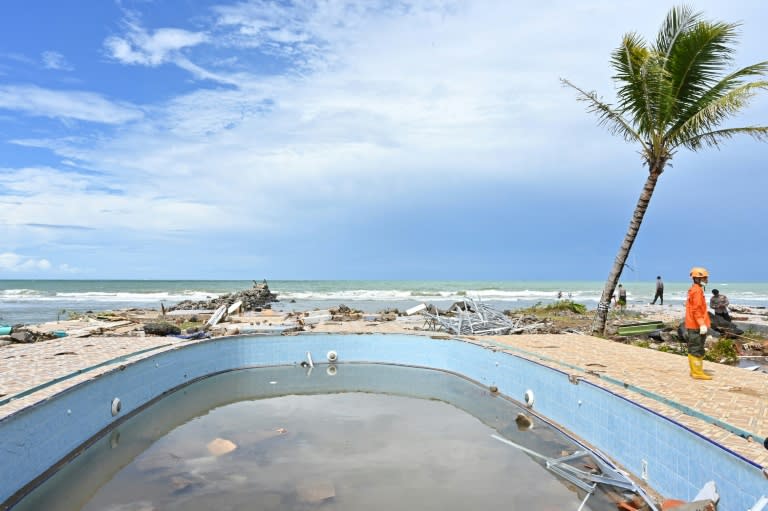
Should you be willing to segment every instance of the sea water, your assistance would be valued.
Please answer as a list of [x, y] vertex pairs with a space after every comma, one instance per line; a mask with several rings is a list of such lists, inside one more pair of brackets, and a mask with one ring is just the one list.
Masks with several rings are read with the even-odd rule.
[[[186, 386], [160, 400], [106, 434], [21, 501], [13, 510], [79, 511], [234, 510], [382, 510], [413, 509], [445, 511], [473, 509], [602, 510], [617, 509], [600, 486], [580, 509], [585, 493], [547, 469], [543, 461], [492, 437], [499, 435], [544, 456], [559, 458], [583, 448], [552, 426], [532, 416], [533, 428], [519, 427], [515, 419], [523, 407], [468, 380], [444, 372], [396, 366], [357, 364], [330, 372], [319, 366], [312, 372], [297, 366], [242, 370], [216, 375]], [[595, 463], [587, 457], [572, 462], [580, 469]]]
[[[596, 281], [351, 281], [274, 280], [268, 282], [270, 289], [277, 294], [279, 301], [271, 306], [274, 310], [289, 312], [336, 307], [342, 304], [366, 312], [377, 312], [389, 308], [404, 310], [424, 302], [444, 308], [455, 302], [470, 298], [481, 301], [499, 310], [512, 310], [567, 299], [583, 304], [589, 309], [596, 308], [605, 283]], [[183, 300], [207, 300], [223, 294], [244, 290], [253, 287], [253, 281], [184, 280], [0, 280], [0, 324], [40, 323], [68, 317], [69, 313], [95, 312], [135, 307], [160, 309], [161, 305], [169, 307]], [[717, 288], [729, 298], [731, 303], [753, 307], [768, 307], [768, 283], [739, 283], [711, 282], [707, 289]], [[646, 304], [654, 297], [655, 281], [643, 282], [624, 282], [630, 304]], [[689, 285], [687, 282], [666, 282], [665, 287], [665, 304], [683, 305]]]

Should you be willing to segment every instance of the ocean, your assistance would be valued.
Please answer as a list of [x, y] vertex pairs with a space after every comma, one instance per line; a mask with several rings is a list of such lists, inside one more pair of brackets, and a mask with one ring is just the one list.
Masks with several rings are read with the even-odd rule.
[[[366, 312], [376, 312], [389, 308], [406, 309], [422, 303], [431, 304], [444, 308], [457, 301], [473, 298], [499, 310], [513, 310], [556, 301], [560, 292], [563, 299], [570, 299], [595, 310], [604, 282], [598, 281], [446, 281], [277, 280], [268, 282], [270, 290], [278, 295], [278, 302], [272, 305], [273, 309], [282, 312], [332, 308], [342, 304]], [[223, 294], [252, 288], [254, 281], [244, 280], [225, 281], [216, 280], [0, 280], [0, 324], [36, 324], [68, 317], [69, 313], [97, 312], [130, 308], [160, 308], [161, 304], [168, 307], [183, 300], [205, 300]], [[758, 307], [768, 307], [768, 283], [709, 283], [707, 294], [715, 287], [728, 296], [731, 304]], [[655, 281], [645, 282], [623, 281], [629, 304], [646, 304], [654, 297]], [[688, 282], [665, 282], [665, 304], [682, 305], [689, 286]]]

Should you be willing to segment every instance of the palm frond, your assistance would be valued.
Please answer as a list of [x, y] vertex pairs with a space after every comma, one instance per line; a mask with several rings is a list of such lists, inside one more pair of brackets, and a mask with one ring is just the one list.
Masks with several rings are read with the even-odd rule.
[[721, 129], [698, 134], [688, 139], [682, 141], [677, 145], [685, 147], [693, 151], [695, 151], [705, 146], [719, 148], [721, 143], [738, 135], [747, 135], [759, 141], [768, 141], [768, 126], [750, 126], [746, 127]]
[[671, 9], [658, 33], [655, 47], [660, 54], [666, 59], [680, 34], [690, 29], [694, 24], [699, 22], [702, 17], [702, 13], [693, 11], [691, 7], [687, 6], [679, 6]]
[[675, 119], [706, 95], [721, 80], [721, 76], [728, 71], [732, 61], [733, 48], [737, 34], [737, 24], [700, 22], [689, 30], [681, 34], [670, 49], [665, 65], [669, 82], [668, 99], [665, 110], [667, 119]]
[[613, 53], [611, 57], [611, 63], [615, 70], [614, 80], [620, 83], [617, 94], [619, 100], [618, 110], [623, 113], [628, 113], [640, 133], [647, 134], [654, 132], [658, 124], [658, 117], [656, 109], [656, 95], [657, 84], [655, 78], [658, 70], [652, 56], [641, 37], [633, 33], [629, 33], [624, 36], [622, 43]]
[[587, 112], [598, 114], [598, 124], [607, 128], [611, 134], [620, 135], [627, 141], [634, 142], [638, 142], [642, 145], [644, 150], [648, 149], [646, 144], [639, 133], [633, 128], [632, 124], [623, 117], [620, 111], [614, 109], [608, 104], [600, 100], [595, 92], [587, 92], [565, 79], [561, 79], [561, 83], [577, 91], [577, 100], [588, 103]]
[[670, 79], [671, 73], [668, 67], [671, 56], [679, 38], [689, 31], [701, 20], [702, 14], [695, 12], [688, 6], [679, 6], [671, 9], [668, 14], [658, 33], [655, 46], [653, 50], [660, 60], [661, 70], [658, 85], [657, 105], [659, 113], [657, 126], [659, 131], [665, 131], [664, 127], [674, 116], [673, 112], [676, 105], [676, 93], [674, 81]]
[[690, 134], [700, 131], [709, 131], [722, 121], [746, 107], [751, 99], [758, 90], [768, 88], [768, 81], [760, 81], [745, 83], [745, 78], [768, 75], [768, 61], [742, 68], [724, 77], [704, 94], [684, 112], [679, 115], [674, 126], [670, 127], [667, 137], [671, 139], [680, 138], [688, 138]]

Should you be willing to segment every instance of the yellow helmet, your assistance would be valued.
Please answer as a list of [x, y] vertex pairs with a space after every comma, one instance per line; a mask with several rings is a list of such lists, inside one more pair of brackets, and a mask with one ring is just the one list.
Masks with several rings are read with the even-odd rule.
[[690, 276], [696, 278], [696, 277], [701, 278], [707, 277], [708, 279], [708, 272], [705, 268], [701, 267], [693, 267], [690, 272]]

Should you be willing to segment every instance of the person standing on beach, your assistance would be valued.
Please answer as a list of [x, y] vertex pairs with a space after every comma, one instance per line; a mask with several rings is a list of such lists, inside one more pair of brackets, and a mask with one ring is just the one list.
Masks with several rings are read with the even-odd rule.
[[714, 311], [715, 315], [721, 317], [730, 323], [732, 320], [728, 311], [729, 302], [728, 297], [724, 295], [719, 293], [719, 290], [713, 288], [712, 292], [712, 296], [710, 300], [710, 306]]
[[625, 289], [622, 284], [618, 284], [618, 300], [616, 300], [616, 303], [619, 307], [622, 312], [626, 309], [627, 299], [627, 293]]
[[689, 365], [691, 378], [703, 380], [712, 380], [711, 376], [705, 373], [703, 369], [703, 359], [705, 352], [705, 341], [708, 330], [711, 324], [704, 292], [704, 286], [708, 281], [708, 271], [701, 267], [693, 267], [690, 272], [693, 283], [689, 290], [686, 303], [685, 326], [687, 332]]
[[655, 305], [657, 299], [660, 299], [660, 305], [663, 305], [664, 284], [661, 276], [657, 276], [656, 282], [655, 295], [652, 302], [649, 304]]

